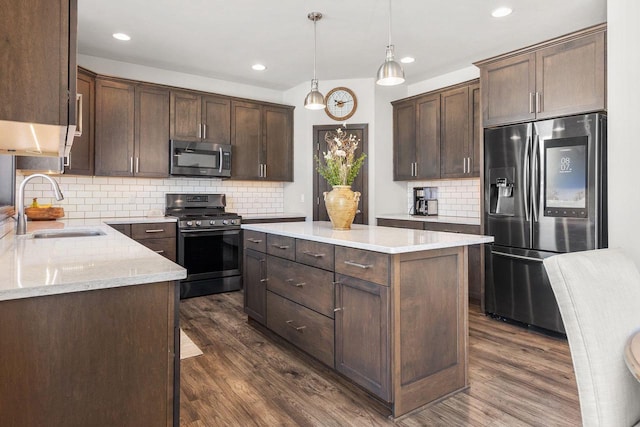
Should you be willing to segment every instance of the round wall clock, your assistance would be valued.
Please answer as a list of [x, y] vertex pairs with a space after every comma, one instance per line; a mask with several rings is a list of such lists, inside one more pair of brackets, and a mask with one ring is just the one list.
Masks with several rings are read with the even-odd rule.
[[328, 92], [325, 98], [326, 104], [325, 111], [330, 118], [339, 121], [344, 121], [351, 117], [355, 112], [357, 108], [357, 99], [353, 91], [345, 87], [336, 87]]

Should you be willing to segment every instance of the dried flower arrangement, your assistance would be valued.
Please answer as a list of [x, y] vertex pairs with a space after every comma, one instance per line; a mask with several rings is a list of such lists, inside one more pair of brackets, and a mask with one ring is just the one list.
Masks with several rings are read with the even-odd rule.
[[335, 132], [326, 132], [325, 139], [328, 145], [328, 151], [323, 153], [324, 163], [316, 156], [317, 170], [327, 181], [331, 186], [340, 185], [351, 185], [356, 177], [365, 159], [366, 155], [363, 153], [355, 160], [355, 152], [360, 141], [354, 134], [348, 134], [339, 127]]

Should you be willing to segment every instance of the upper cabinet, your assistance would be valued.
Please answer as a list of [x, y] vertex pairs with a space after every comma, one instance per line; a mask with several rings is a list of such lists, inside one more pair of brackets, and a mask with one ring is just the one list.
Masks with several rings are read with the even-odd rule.
[[95, 126], [94, 122], [95, 114], [95, 74], [83, 69], [78, 69], [77, 80], [78, 108], [79, 108], [76, 132], [73, 145], [65, 163], [64, 173], [75, 175], [93, 175], [94, 171], [94, 148]]
[[203, 95], [197, 92], [181, 91], [171, 91], [170, 134], [172, 139], [190, 141], [205, 141], [224, 144], [230, 144], [231, 116], [231, 103], [229, 98], [211, 95]]
[[293, 107], [233, 100], [231, 106], [232, 179], [280, 181], [293, 181]]
[[169, 106], [170, 94], [168, 89], [152, 85], [140, 84], [133, 82], [98, 78], [96, 84], [95, 175], [107, 176], [168, 177], [169, 133]]
[[[0, 92], [2, 100], [0, 104], [0, 119], [3, 123], [0, 135], [0, 153], [20, 154], [39, 149], [46, 155], [61, 156], [73, 140], [73, 130], [76, 124], [76, 63], [77, 29], [77, 0], [25, 0], [21, 1], [3, 1], [1, 6], [2, 24], [0, 41], [2, 57], [0, 64]], [[17, 136], [37, 134], [38, 148], [34, 139]], [[50, 127], [38, 125], [55, 125]]]
[[479, 87], [476, 80], [440, 90], [393, 102], [394, 118], [394, 180], [421, 180], [447, 178], [466, 178], [479, 176], [478, 154], [480, 137], [479, 118]]
[[599, 25], [567, 36], [525, 49], [476, 63], [481, 72], [483, 123], [486, 127], [602, 110], [606, 109], [605, 74], [606, 58], [605, 25]]

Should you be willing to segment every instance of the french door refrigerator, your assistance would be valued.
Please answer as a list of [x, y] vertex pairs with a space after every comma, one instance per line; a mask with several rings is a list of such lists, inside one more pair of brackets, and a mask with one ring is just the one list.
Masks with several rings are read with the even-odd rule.
[[606, 172], [606, 116], [599, 113], [574, 116], [489, 129], [484, 132], [484, 203], [485, 233], [494, 236], [494, 243], [485, 247], [485, 312], [560, 333], [565, 332], [554, 295], [552, 291], [542, 262], [544, 258], [560, 253], [588, 250], [607, 247]]

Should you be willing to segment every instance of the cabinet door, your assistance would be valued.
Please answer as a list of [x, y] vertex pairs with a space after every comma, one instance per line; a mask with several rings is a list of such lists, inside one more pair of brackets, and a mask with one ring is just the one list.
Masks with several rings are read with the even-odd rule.
[[483, 117], [484, 127], [509, 123], [534, 120], [536, 116], [534, 107], [536, 86], [535, 76], [536, 62], [535, 53], [526, 53], [488, 64], [481, 68]]
[[288, 108], [282, 108], [269, 106], [265, 106], [263, 110], [264, 114], [264, 144], [263, 148], [264, 178], [271, 181], [293, 181], [293, 137], [292, 110]]
[[244, 253], [243, 277], [244, 299], [244, 311], [248, 316], [262, 324], [266, 324], [266, 270], [265, 265], [267, 256], [263, 253], [248, 249]]
[[171, 91], [170, 122], [170, 133], [171, 139], [190, 141], [197, 141], [201, 139], [202, 133], [202, 121], [201, 108], [202, 100], [200, 95], [194, 93], [182, 91]]
[[536, 87], [538, 92], [537, 115], [539, 119], [600, 110], [605, 109], [605, 37], [603, 32], [549, 47], [538, 51], [536, 55]]
[[148, 85], [140, 85], [136, 88], [135, 125], [135, 148], [134, 171], [136, 176], [145, 177], [167, 177], [169, 173], [169, 116], [170, 94], [168, 90]]
[[416, 105], [414, 100], [394, 105], [393, 142], [393, 146], [394, 168], [393, 172], [395, 181], [408, 180], [416, 179], [414, 176], [414, 164], [416, 160]]
[[232, 101], [231, 121], [232, 165], [232, 179], [261, 179], [262, 163], [261, 151], [262, 143], [262, 108], [260, 104], [236, 101]]
[[416, 164], [414, 174], [414, 179], [436, 179], [440, 178], [441, 172], [441, 128], [440, 124], [441, 116], [441, 98], [439, 94], [422, 97], [416, 100], [416, 109], [417, 113], [416, 124]]
[[95, 79], [93, 76], [80, 71], [77, 78], [77, 92], [81, 98], [81, 106], [82, 110], [79, 116], [80, 123], [78, 123], [76, 131], [81, 132], [80, 136], [75, 136], [74, 141], [68, 159], [68, 166], [65, 167], [65, 174], [82, 175], [93, 175], [94, 171], [94, 123], [95, 113], [94, 109], [95, 101]]
[[204, 96], [202, 99], [202, 104], [203, 136], [203, 140], [215, 143], [224, 144], [230, 144], [231, 119], [230, 118], [231, 110], [229, 98], [210, 96]]
[[337, 282], [336, 289], [335, 340], [335, 369], [385, 401], [390, 401], [390, 352], [389, 337], [390, 313], [388, 287], [378, 285], [351, 277], [338, 274], [336, 278]]
[[470, 151], [469, 118], [469, 87], [463, 87], [454, 89], [442, 93], [441, 126], [441, 140], [440, 144], [441, 160], [441, 177], [446, 178], [467, 177], [467, 165]]
[[474, 84], [469, 86], [469, 117], [470, 129], [469, 133], [470, 137], [470, 145], [469, 154], [470, 160], [468, 166], [467, 175], [475, 177], [479, 177], [480, 173], [480, 160], [482, 156], [480, 150], [480, 143], [483, 129], [482, 125], [480, 103], [480, 84]]
[[109, 80], [97, 79], [96, 84], [95, 161], [95, 174], [99, 176], [133, 176], [134, 124], [135, 85]]
[[2, 99], [0, 103], [0, 120], [5, 120], [67, 126], [69, 118], [75, 123], [75, 119], [70, 107], [75, 104], [76, 65], [75, 50], [77, 34], [76, 13], [78, 3], [74, 0], [26, 0], [22, 1], [3, 1], [0, 6], [2, 31], [2, 60], [0, 64], [0, 92]]

